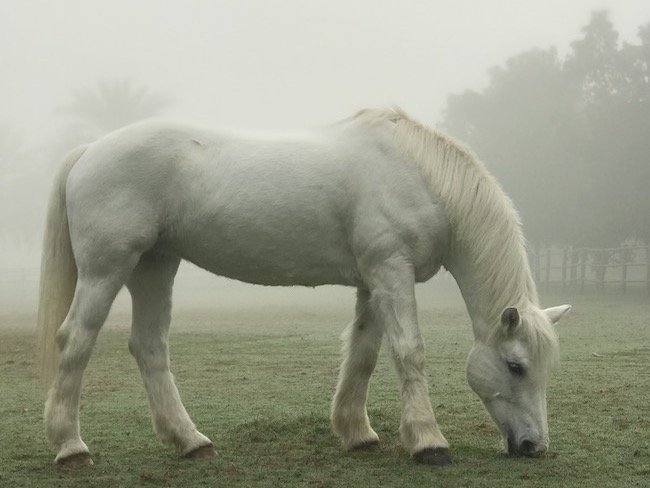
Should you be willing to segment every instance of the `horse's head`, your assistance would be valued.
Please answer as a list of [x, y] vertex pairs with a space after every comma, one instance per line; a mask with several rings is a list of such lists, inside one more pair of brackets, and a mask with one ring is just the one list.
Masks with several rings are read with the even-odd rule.
[[558, 357], [558, 342], [553, 326], [571, 307], [565, 305], [544, 310], [531, 306], [520, 309], [511, 306], [503, 311], [499, 323], [485, 342], [476, 341], [469, 355], [467, 365], [467, 375], [470, 386], [479, 396], [501, 431], [509, 453], [528, 456], [536, 456], [544, 452], [549, 444], [546, 403], [546, 383], [551, 370]]

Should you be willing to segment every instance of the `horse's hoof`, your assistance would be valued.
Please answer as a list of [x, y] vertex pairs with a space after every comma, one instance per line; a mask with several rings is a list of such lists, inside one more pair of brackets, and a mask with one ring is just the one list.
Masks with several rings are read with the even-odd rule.
[[379, 440], [369, 440], [353, 446], [347, 449], [347, 452], [350, 453], [361, 451], [381, 451], [380, 443]]
[[413, 458], [417, 463], [422, 464], [442, 466], [452, 464], [452, 459], [448, 448], [440, 447], [435, 448], [426, 448], [413, 454]]
[[217, 454], [212, 444], [209, 445], [201, 446], [187, 453], [184, 457], [191, 459], [207, 459], [216, 457]]
[[56, 463], [61, 466], [72, 468], [78, 468], [86, 466], [93, 465], [93, 461], [88, 452], [80, 452], [57, 460]]

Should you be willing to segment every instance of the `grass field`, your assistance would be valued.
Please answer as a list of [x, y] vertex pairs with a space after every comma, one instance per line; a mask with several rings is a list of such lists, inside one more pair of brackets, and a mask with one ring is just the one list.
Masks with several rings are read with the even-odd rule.
[[147, 402], [137, 369], [127, 350], [128, 315], [113, 314], [101, 335], [86, 376], [81, 413], [82, 432], [96, 465], [75, 471], [52, 465], [55, 453], [44, 439], [42, 420], [42, 394], [33, 370], [33, 316], [14, 314], [0, 317], [0, 486], [9, 487], [254, 486], [296, 486], [319, 487], [358, 486], [442, 486], [617, 487], [650, 486], [650, 305], [641, 303], [610, 303], [593, 300], [575, 304], [572, 314], [561, 324], [562, 362], [548, 390], [551, 451], [542, 459], [517, 459], [501, 454], [498, 432], [467, 385], [462, 368], [472, 340], [467, 314], [461, 309], [422, 310], [419, 317], [427, 343], [427, 362], [432, 400], [441, 428], [450, 442], [455, 464], [444, 468], [415, 465], [398, 444], [399, 405], [394, 374], [385, 348], [371, 383], [369, 413], [374, 427], [382, 439], [382, 452], [344, 453], [331, 433], [328, 420], [329, 402], [334, 390], [339, 359], [339, 334], [351, 316], [350, 310], [274, 307], [240, 310], [177, 311], [171, 340], [173, 369], [186, 406], [200, 430], [213, 439], [220, 456], [213, 460], [192, 461], [180, 459], [171, 449], [161, 446], [153, 435]]

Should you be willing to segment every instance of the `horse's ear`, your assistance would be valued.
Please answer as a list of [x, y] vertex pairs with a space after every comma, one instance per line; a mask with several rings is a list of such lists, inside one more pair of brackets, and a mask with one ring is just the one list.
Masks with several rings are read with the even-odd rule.
[[508, 333], [512, 332], [519, 326], [521, 322], [521, 318], [518, 309], [515, 307], [507, 307], [503, 312], [501, 318], [501, 323], [506, 329]]
[[556, 324], [563, 316], [571, 310], [571, 305], [566, 304], [562, 305], [545, 309], [544, 312], [550, 320], [552, 324]]

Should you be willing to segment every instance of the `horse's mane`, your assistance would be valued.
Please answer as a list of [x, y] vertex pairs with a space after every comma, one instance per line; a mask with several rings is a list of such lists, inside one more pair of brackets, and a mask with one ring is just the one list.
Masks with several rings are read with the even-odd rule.
[[[509, 306], [524, 307], [531, 304], [537, 308], [539, 301], [529, 265], [519, 217], [511, 201], [482, 163], [467, 149], [449, 137], [412, 119], [399, 108], [386, 109], [367, 109], [358, 113], [354, 118], [372, 125], [385, 121], [393, 122], [397, 143], [418, 166], [443, 206], [451, 225], [453, 246], [468, 255], [476, 281], [479, 285], [483, 311], [488, 324], [497, 327], [503, 310]], [[526, 321], [522, 331], [536, 356], [548, 357], [556, 347], [557, 341], [554, 331], [540, 325], [539, 320]]]

